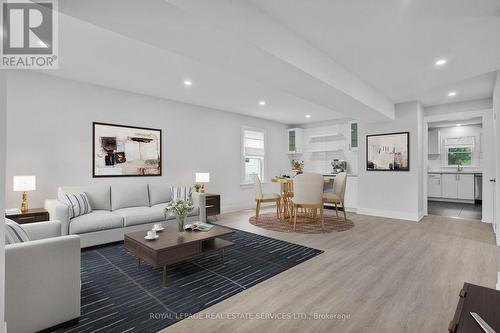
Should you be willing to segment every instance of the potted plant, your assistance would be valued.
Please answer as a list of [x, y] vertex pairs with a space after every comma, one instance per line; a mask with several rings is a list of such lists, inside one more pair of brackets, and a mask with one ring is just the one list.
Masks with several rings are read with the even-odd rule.
[[195, 191], [196, 192], [200, 192], [201, 185], [198, 183], [196, 183], [193, 187]]
[[178, 228], [178, 232], [184, 232], [184, 226], [185, 218], [187, 217], [188, 213], [192, 211], [194, 207], [192, 201], [186, 200], [178, 200], [176, 201], [170, 201], [167, 205], [165, 209], [166, 214], [169, 213], [175, 216], [176, 218]]
[[304, 165], [304, 161], [302, 160], [297, 160], [293, 159], [291, 163], [292, 167], [292, 171], [295, 171], [297, 173], [302, 173], [303, 171]]

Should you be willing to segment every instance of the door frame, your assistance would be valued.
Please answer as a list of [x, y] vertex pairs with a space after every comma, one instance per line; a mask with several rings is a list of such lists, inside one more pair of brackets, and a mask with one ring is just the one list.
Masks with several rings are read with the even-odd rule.
[[[493, 109], [480, 109], [482, 110], [455, 112], [436, 115], [430, 115], [424, 116], [423, 137], [423, 143], [424, 161], [423, 165], [425, 177], [423, 177], [423, 192], [424, 214], [428, 216], [428, 190], [427, 185], [428, 179], [427, 175], [428, 165], [428, 136], [429, 122], [448, 121], [462, 121], [471, 118], [481, 117], [483, 129], [488, 120], [493, 124]], [[494, 203], [493, 199], [494, 191], [489, 192], [490, 200], [486, 200], [488, 205], [484, 205], [485, 184], [487, 184], [487, 179], [494, 178], [496, 166], [496, 163], [493, 148], [491, 148], [493, 154], [486, 154], [483, 149], [483, 155], [481, 167], [483, 174], [483, 182], [482, 186], [483, 192], [482, 218], [481, 222], [488, 223], [494, 223], [493, 216]], [[485, 136], [483, 131], [483, 142], [493, 142], [494, 138], [494, 129], [492, 128], [488, 136]], [[485, 169], [487, 170], [486, 177], [485, 176]], [[490, 184], [488, 188], [492, 187]]]

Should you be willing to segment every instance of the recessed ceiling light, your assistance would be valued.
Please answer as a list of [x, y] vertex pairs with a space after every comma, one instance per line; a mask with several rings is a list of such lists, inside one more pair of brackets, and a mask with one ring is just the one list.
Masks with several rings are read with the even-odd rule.
[[305, 117], [307, 118], [311, 118], [311, 115], [310, 114], [306, 114]]
[[453, 97], [457, 95], [457, 92], [453, 91], [452, 91], [448, 93], [448, 97]]
[[456, 124], [457, 127], [460, 127], [462, 125], [460, 124]]
[[190, 80], [185, 80], [184, 83], [185, 86], [192, 86], [192, 81]]
[[446, 64], [447, 63], [447, 59], [443, 59], [445, 58], [436, 60], [435, 65], [438, 66], [442, 66]]
[[259, 102], [260, 107], [261, 106], [265, 106], [266, 105], [266, 101], [262, 100], [260, 101]]

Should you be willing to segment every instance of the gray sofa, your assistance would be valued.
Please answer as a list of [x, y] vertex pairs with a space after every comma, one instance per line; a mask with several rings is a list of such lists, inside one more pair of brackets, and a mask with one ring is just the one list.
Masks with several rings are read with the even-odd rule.
[[[61, 235], [79, 235], [81, 239], [81, 247], [87, 247], [122, 240], [126, 232], [149, 229], [155, 223], [171, 221], [175, 220], [175, 216], [167, 216], [164, 211], [167, 204], [172, 198], [170, 184], [160, 183], [151, 184], [129, 184], [95, 185], [76, 187], [62, 187], [58, 189], [58, 199], [45, 200], [45, 208], [49, 213], [51, 219], [61, 221]], [[85, 192], [88, 198], [93, 212], [70, 219], [69, 207], [61, 201], [63, 193], [80, 193]], [[185, 222], [196, 221], [206, 221], [205, 202], [205, 195], [194, 191], [193, 196], [194, 209], [188, 216]]]
[[35, 332], [64, 323], [69, 323], [77, 321], [80, 315], [80, 238], [74, 235], [61, 236], [61, 224], [57, 221], [24, 224], [23, 227], [31, 241], [5, 245], [5, 316], [8, 332], [19, 333]]

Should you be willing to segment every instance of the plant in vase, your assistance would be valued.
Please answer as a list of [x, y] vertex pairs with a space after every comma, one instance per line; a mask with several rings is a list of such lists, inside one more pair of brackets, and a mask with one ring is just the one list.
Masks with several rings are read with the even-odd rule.
[[298, 173], [302, 173], [303, 171], [304, 165], [304, 161], [302, 160], [295, 160], [295, 159], [291, 161], [292, 171], [294, 171]]
[[196, 192], [200, 192], [201, 186], [199, 183], [196, 183], [193, 187], [195, 191]]
[[192, 201], [188, 200], [177, 200], [176, 202], [172, 201], [168, 203], [165, 209], [166, 214], [169, 213], [175, 216], [177, 222], [178, 232], [184, 232], [184, 223], [187, 216], [189, 212], [191, 212], [194, 208]]

